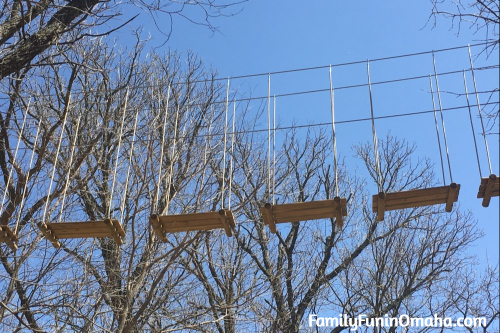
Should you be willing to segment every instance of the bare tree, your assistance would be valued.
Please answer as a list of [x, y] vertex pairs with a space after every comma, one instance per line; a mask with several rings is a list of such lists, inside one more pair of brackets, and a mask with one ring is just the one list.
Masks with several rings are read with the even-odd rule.
[[434, 28], [437, 24], [438, 18], [443, 17], [451, 21], [452, 28], [455, 28], [459, 35], [464, 25], [469, 29], [473, 29], [476, 34], [480, 32], [484, 34], [482, 40], [487, 43], [484, 49], [488, 54], [492, 54], [498, 48], [499, 42], [499, 32], [500, 16], [499, 5], [497, 1], [491, 0], [464, 1], [460, 0], [454, 1], [430, 0], [432, 5], [432, 9], [429, 20]]
[[170, 21], [170, 28], [164, 33], [168, 36], [172, 30], [173, 17], [181, 17], [197, 24], [202, 24], [213, 30], [217, 28], [211, 24], [213, 18], [220, 16], [229, 16], [235, 13], [230, 9], [235, 3], [222, 1], [218, 2], [165, 1], [153, 0], [149, 1], [133, 0], [125, 2], [105, 0], [43, 0], [27, 1], [3, 0], [0, 9], [0, 79], [34, 66], [39, 66], [46, 63], [44, 51], [55, 45], [59, 45], [59, 52], [63, 53], [70, 49], [73, 43], [83, 38], [104, 36], [128, 24], [133, 17], [122, 23], [117, 20], [127, 6], [134, 6], [148, 13], [156, 20]]

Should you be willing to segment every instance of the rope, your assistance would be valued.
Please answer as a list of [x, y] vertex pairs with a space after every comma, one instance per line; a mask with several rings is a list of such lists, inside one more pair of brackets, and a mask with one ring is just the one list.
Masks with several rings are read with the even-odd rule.
[[[336, 196], [339, 197], [338, 174], [337, 154], [336, 137], [335, 125], [334, 108], [334, 92], [332, 80], [332, 70], [331, 65], [329, 69], [330, 92], [331, 111], [332, 125], [332, 132], [333, 154], [334, 168], [335, 178]], [[371, 101], [371, 96], [370, 99]], [[373, 112], [372, 115], [373, 117]]]
[[26, 119], [27, 114], [28, 112], [30, 101], [29, 101], [24, 114], [23, 121], [19, 134], [14, 155], [9, 173], [8, 178], [3, 196], [2, 201], [0, 208], [0, 216], [3, 210], [5, 201], [9, 186], [10, 186], [10, 182], [14, 168], [14, 164], [16, 164], [17, 155], [18, 151], [25, 125]]
[[470, 125], [471, 123], [471, 128], [474, 144], [476, 156], [478, 167], [480, 178], [482, 178], [482, 174], [481, 169], [479, 157], [477, 144], [474, 127], [472, 118], [472, 114], [470, 105], [469, 101], [467, 85], [466, 80], [465, 72], [464, 70], [463, 75], [465, 93], [469, 115]]
[[229, 77], [227, 80], [226, 99], [225, 118], [224, 129], [223, 150], [223, 159], [222, 178], [221, 199], [221, 209], [224, 209], [224, 204], [225, 204], [224, 200], [225, 186], [225, 173], [226, 153], [227, 133], [228, 111], [228, 106], [230, 82]]
[[268, 99], [267, 103], [268, 129], [268, 187], [267, 200], [269, 203], [271, 196], [271, 123], [270, 108], [270, 104], [271, 78], [269, 73], [268, 78]]
[[371, 116], [372, 129], [374, 149], [375, 161], [376, 165], [377, 179], [378, 190], [379, 192], [383, 192], [382, 182], [381, 178], [381, 169], [378, 151], [378, 143], [375, 126], [374, 117], [373, 104], [371, 86], [370, 73], [369, 66], [369, 62], [367, 59], [367, 70], [368, 82], [370, 102]]
[[[81, 116], [79, 116], [77, 121], [76, 128], [73, 140], [73, 144], [70, 155], [70, 159], [68, 165], [68, 171], [66, 175], [65, 188], [64, 186], [63, 194], [63, 198], [61, 204], [61, 208], [59, 218], [59, 222], [63, 221], [62, 220], [63, 211], [66, 197], [67, 190], [69, 186], [70, 180], [71, 169], [72, 165], [75, 148], [76, 140], [78, 136], [79, 128], [80, 126]], [[73, 170], [76, 171], [78, 170]]]
[[477, 90], [475, 77], [473, 64], [471, 55], [470, 46], [468, 48], [470, 66], [473, 80], [474, 87], [476, 98], [478, 111], [480, 119], [480, 121], [482, 129], [482, 134], [484, 139], [487, 156], [488, 163], [490, 174], [493, 174], [492, 170], [490, 157], [488, 145], [486, 136], [485, 131], [483, 120], [480, 103], [479, 100], [479, 96]]
[[61, 128], [60, 137], [58, 143], [58, 145], [55, 158], [51, 177], [49, 184], [48, 192], [46, 200], [43, 214], [42, 218], [42, 222], [45, 223], [46, 215], [48, 207], [48, 202], [49, 204], [51, 190], [57, 164], [59, 154], [65, 126], [67, 118], [67, 116], [69, 112], [69, 106], [71, 99], [71, 94], [68, 98], [65, 108], [65, 113], [63, 121]]
[[272, 176], [273, 174], [272, 185], [273, 195], [272, 200], [273, 206], [275, 203], [275, 194], [276, 190], [275, 186], [276, 170], [276, 155], [275, 151], [276, 141], [276, 97], [274, 94], [273, 101], [273, 165]]
[[123, 218], [124, 212], [126, 199], [128, 188], [129, 181], [129, 177], [133, 152], [134, 145], [136, 133], [137, 123], [138, 120], [139, 108], [136, 113], [136, 115], [134, 125], [133, 135], [129, 154], [129, 164], [127, 170], [125, 184], [125, 188], [124, 190], [122, 202], [120, 210], [120, 217], [123, 222], [124, 218], [124, 216]]
[[439, 86], [435, 60], [434, 53], [432, 55], [433, 59], [433, 63], [434, 73], [436, 84], [436, 89], [438, 97], [438, 101], [440, 110], [440, 114], [442, 125], [443, 135], [448, 166], [450, 178], [450, 181], [453, 182], [449, 152], [448, 148], [446, 132], [445, 128], [444, 117], [442, 109], [442, 106], [440, 94], [440, 90]]
[[441, 166], [443, 181], [444, 185], [446, 185], [445, 174], [444, 168], [444, 164], [440, 139], [438, 125], [436, 108], [435, 107], [435, 102], [433, 89], [432, 82], [432, 78], [430, 74], [429, 76], [430, 89], [431, 93], [432, 101], [434, 116], [435, 125], [438, 144], [440, 158]]
[[32, 153], [31, 155], [25, 182], [22, 195], [19, 211], [18, 219], [17, 219], [14, 233], [16, 234], [21, 217], [24, 206], [26, 196], [27, 186], [29, 179], [31, 171], [32, 164], [34, 157], [35, 152], [38, 141], [40, 131], [41, 123], [41, 119], [38, 123], [37, 130], [35, 136]]
[[228, 203], [228, 207], [230, 211], [231, 208], [231, 201], [232, 189], [233, 169], [233, 157], [234, 151], [235, 131], [235, 117], [236, 105], [234, 101], [233, 103], [233, 107], [232, 126], [231, 147], [230, 162], [229, 186]]
[[[165, 110], [163, 127], [162, 138], [161, 150], [160, 155], [160, 159], [158, 175], [158, 179], [154, 200], [153, 212], [157, 212], [158, 205], [159, 193], [161, 181], [161, 176], [163, 160], [164, 150], [166, 127], [168, 115], [169, 100], [170, 94], [170, 86], [168, 86], [167, 93], [167, 102]], [[134, 129], [134, 137], [135, 135], [135, 127]], [[136, 123], [137, 121], [137, 115], [136, 117]]]
[[109, 199], [108, 210], [107, 218], [111, 218], [111, 208], [114, 191], [118, 162], [121, 145], [124, 124], [125, 122], [126, 111], [128, 99], [128, 95], [129, 91], [127, 90], [126, 94], [125, 99], [123, 110], [122, 120], [119, 134], [117, 151], [115, 161], [115, 165], [113, 175], [112, 186], [110, 195]]
[[175, 124], [174, 131], [173, 145], [172, 148], [171, 159], [169, 175], [168, 180], [168, 186], [166, 186], [167, 190], [166, 196], [165, 201], [166, 199], [165, 215], [168, 215], [168, 213], [170, 202], [170, 197], [172, 178], [173, 174], [174, 158], [175, 150], [177, 142], [177, 136], [178, 122], [180, 105], [178, 104], [177, 103], [176, 114]]

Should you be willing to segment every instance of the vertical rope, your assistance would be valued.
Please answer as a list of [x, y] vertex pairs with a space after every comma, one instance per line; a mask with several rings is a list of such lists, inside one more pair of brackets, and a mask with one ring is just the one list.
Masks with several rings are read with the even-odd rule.
[[16, 164], [17, 155], [22, 136], [24, 129], [28, 111], [30, 101], [29, 101], [24, 114], [22, 125], [20, 130], [16, 147], [8, 177], [0, 208], [0, 214], [1, 216], [3, 210], [6, 197], [10, 183], [14, 167], [15, 162]]
[[373, 104], [371, 87], [370, 72], [369, 66], [369, 62], [367, 59], [367, 71], [369, 91], [370, 103], [371, 114], [372, 130], [374, 149], [376, 167], [378, 191], [383, 192], [381, 173], [381, 169], [378, 151], [378, 143], [375, 126], [374, 117]]
[[71, 168], [73, 160], [74, 153], [76, 146], [76, 140], [78, 136], [81, 118], [81, 115], [77, 120], [76, 128], [72, 145], [69, 162], [68, 165], [68, 170], [66, 175], [65, 186], [63, 192], [63, 196], [61, 204], [61, 208], [59, 218], [59, 222], [63, 221], [62, 220], [63, 211], [66, 197], [67, 190], [69, 186], [70, 180]]
[[129, 177], [131, 166], [131, 162], [133, 153], [134, 145], [136, 134], [137, 122], [138, 120], [139, 108], [136, 113], [134, 124], [133, 134], [131, 144], [129, 155], [129, 162], [126, 175], [125, 186], [120, 211], [120, 217], [121, 221], [124, 221], [124, 216], [123, 218], [125, 206], [129, 182]]
[[71, 94], [68, 99], [67, 103], [65, 107], [65, 113], [63, 121], [61, 128], [60, 137], [58, 143], [57, 149], [52, 172], [49, 184], [48, 192], [46, 200], [43, 214], [42, 218], [42, 222], [45, 223], [46, 215], [50, 198], [51, 190], [54, 178], [59, 154], [65, 126], [67, 118], [67, 116], [69, 112], [69, 106], [71, 99]]
[[[155, 213], [157, 212], [160, 186], [161, 184], [161, 176], [163, 160], [164, 150], [166, 127], [168, 115], [169, 100], [170, 94], [170, 86], [169, 84], [167, 91], [167, 100], [165, 109], [163, 126], [162, 139], [160, 155], [160, 161], [159, 165], [158, 178], [155, 195], [153, 203], [153, 212]], [[135, 127], [134, 129], [134, 136], [135, 134]], [[137, 115], [136, 117], [136, 122], [137, 120]]]
[[223, 150], [223, 159], [222, 178], [221, 199], [221, 209], [224, 209], [225, 205], [224, 199], [225, 187], [225, 173], [226, 155], [227, 133], [228, 111], [229, 90], [230, 86], [230, 80], [229, 77], [227, 81], [226, 98], [225, 118], [224, 129]]
[[470, 121], [472, 134], [474, 143], [476, 156], [478, 167], [480, 178], [482, 178], [482, 174], [481, 169], [479, 157], [477, 144], [473, 122], [471, 109], [468, 94], [467, 84], [466, 81], [465, 70], [463, 70], [463, 76], [465, 93], [469, 115], [469, 119]]
[[39, 120], [36, 133], [35, 136], [32, 153], [31, 155], [27, 173], [26, 176], [25, 183], [23, 188], [23, 192], [20, 205], [18, 218], [17, 219], [14, 233], [16, 234], [21, 217], [24, 206], [26, 195], [28, 181], [29, 181], [32, 164], [38, 141], [41, 125], [41, 120]]
[[[337, 151], [336, 140], [335, 122], [334, 111], [334, 92], [332, 80], [332, 68], [330, 64], [329, 70], [330, 92], [331, 111], [332, 125], [332, 132], [333, 154], [334, 170], [335, 178], [336, 196], [339, 197], [338, 171]], [[370, 102], [371, 100], [371, 93], [370, 95]]]
[[168, 213], [170, 202], [170, 195], [173, 175], [173, 171], [175, 156], [177, 140], [177, 134], [180, 106], [181, 105], [177, 104], [176, 113], [175, 123], [174, 128], [174, 134], [172, 150], [171, 155], [170, 171], [169, 172], [168, 183], [165, 200], [166, 200], [165, 213], [165, 215], [168, 215]]
[[440, 114], [442, 125], [443, 135], [447, 159], [448, 167], [450, 178], [450, 182], [453, 182], [449, 152], [447, 143], [447, 139], [444, 121], [444, 115], [443, 115], [441, 99], [440, 94], [440, 90], [439, 86], [435, 60], [434, 53], [432, 53], [433, 61], [434, 73], [436, 84], [436, 88], [438, 97], [438, 101], [440, 110]]
[[268, 185], [267, 198], [267, 202], [269, 202], [271, 198], [271, 119], [270, 112], [271, 114], [270, 107], [270, 89], [271, 91], [270, 84], [271, 84], [270, 73], [268, 75], [268, 98], [267, 103], [268, 131]]
[[477, 89], [476, 84], [474, 69], [471, 54], [470, 46], [469, 44], [468, 49], [470, 65], [473, 81], [477, 104], [480, 121], [482, 129], [482, 133], [484, 140], [488, 163], [489, 169], [490, 174], [493, 174], [492, 169], [489, 151], [484, 125], [480, 103]]
[[233, 106], [232, 127], [231, 145], [230, 164], [229, 184], [228, 203], [228, 208], [230, 211], [231, 207], [232, 185], [233, 177], [233, 157], [234, 151], [235, 131], [235, 118], [236, 104], [233, 100]]
[[438, 125], [437, 114], [435, 106], [435, 102], [433, 89], [432, 82], [432, 77], [433, 76], [429, 75], [430, 90], [432, 99], [433, 110], [434, 114], [434, 118], [436, 131], [438, 146], [440, 158], [443, 182], [444, 185], [446, 185], [445, 175], [444, 166], [444, 160], [443, 160], [441, 144], [439, 133]]
[[128, 95], [129, 91], [127, 90], [124, 104], [122, 118], [119, 135], [118, 140], [118, 144], [116, 156], [115, 161], [115, 165], [114, 169], [113, 176], [111, 191], [109, 199], [108, 208], [108, 212], [107, 217], [111, 219], [111, 208], [114, 191], [118, 162], [121, 145], [123, 130], [124, 125], [125, 121], [126, 112], [128, 99]]
[[274, 94], [273, 107], [273, 148], [272, 146], [273, 154], [273, 162], [272, 173], [273, 177], [272, 182], [272, 191], [273, 189], [272, 203], [274, 206], [275, 202], [275, 193], [276, 189], [275, 185], [276, 171], [275, 169], [276, 165], [276, 155], [275, 151], [276, 141], [276, 98]]

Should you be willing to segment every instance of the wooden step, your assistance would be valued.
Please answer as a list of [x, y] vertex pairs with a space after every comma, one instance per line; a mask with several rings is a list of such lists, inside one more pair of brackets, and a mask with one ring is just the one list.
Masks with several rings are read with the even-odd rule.
[[125, 233], [119, 221], [114, 219], [105, 219], [98, 221], [89, 221], [49, 223], [39, 223], [38, 226], [41, 231], [54, 247], [59, 248], [60, 246], [59, 239], [88, 238], [98, 238], [109, 237], [113, 238], [118, 245], [122, 245]]
[[478, 191], [477, 198], [482, 198], [482, 207], [488, 207], [492, 196], [499, 196], [500, 190], [500, 178], [493, 174], [492, 174], [487, 178], [482, 178]]
[[337, 226], [342, 227], [343, 223], [343, 216], [347, 216], [346, 199], [338, 197], [333, 198], [335, 199], [307, 202], [300, 202], [296, 203], [273, 205], [267, 202], [261, 209], [261, 213], [265, 224], [269, 226], [271, 233], [277, 233], [276, 223], [291, 223], [303, 221], [330, 218], [336, 218]]
[[1, 225], [3, 226], [0, 226], [0, 242], [5, 242], [12, 250], [13, 251], [17, 250], [17, 244], [16, 244], [19, 240], [17, 236], [13, 233], [9, 227], [5, 225]]
[[451, 212], [453, 203], [458, 201], [458, 197], [461, 185], [453, 183], [448, 186], [443, 186], [431, 188], [419, 189], [390, 193], [384, 193], [382, 192], [372, 197], [372, 211], [377, 213], [379, 222], [383, 220], [385, 211], [413, 208], [439, 204], [446, 204], [445, 211]]
[[230, 210], [221, 209], [217, 212], [212, 212], [194, 213], [174, 215], [168, 215], [162, 216], [154, 214], [150, 216], [150, 222], [155, 233], [164, 241], [166, 241], [166, 233], [172, 233], [205, 230], [224, 229], [228, 237], [232, 237], [232, 231], [231, 229], [236, 227], [233, 214]]

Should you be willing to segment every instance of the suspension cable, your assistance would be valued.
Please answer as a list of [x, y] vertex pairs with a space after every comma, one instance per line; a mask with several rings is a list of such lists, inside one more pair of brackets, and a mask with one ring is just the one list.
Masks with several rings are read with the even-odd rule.
[[454, 183], [453, 182], [449, 152], [445, 127], [444, 118], [440, 94], [440, 90], [438, 81], [438, 77], [436, 69], [436, 65], [434, 53], [432, 53], [433, 63], [434, 73], [436, 84], [436, 88], [438, 99], [439, 106], [440, 110], [440, 114], [442, 125], [443, 135], [445, 148], [447, 159], [448, 167], [450, 178], [450, 182]]
[[370, 72], [369, 66], [369, 62], [367, 59], [367, 70], [368, 82], [370, 102], [371, 116], [372, 130], [374, 149], [375, 160], [377, 176], [377, 180], [378, 190], [379, 192], [383, 192], [382, 180], [381, 173], [381, 169], [378, 151], [378, 143], [375, 126], [372, 95], [371, 87]]
[[29, 164], [28, 169], [25, 180], [25, 183], [23, 188], [23, 192], [20, 205], [19, 210], [18, 218], [17, 219], [14, 233], [16, 234], [17, 232], [18, 226], [20, 222], [25, 202], [28, 182], [31, 175], [31, 168], [38, 141], [41, 125], [42, 121], [40, 120], [39, 119], [37, 129], [34, 142]]
[[267, 198], [267, 202], [269, 202], [271, 198], [271, 119], [270, 102], [271, 94], [270, 96], [271, 86], [271, 77], [269, 73], [268, 78], [268, 90], [267, 107], [268, 129], [268, 185]]
[[[331, 111], [332, 125], [332, 132], [333, 154], [334, 170], [335, 178], [336, 196], [339, 197], [338, 171], [337, 150], [336, 141], [335, 118], [334, 115], [334, 92], [332, 80], [332, 70], [331, 65], [329, 69], [330, 92]], [[371, 98], [370, 96], [370, 100], [371, 102]]]
[[275, 194], [276, 190], [275, 186], [276, 170], [276, 148], [275, 150], [276, 142], [276, 97], [274, 94], [273, 101], [273, 148], [272, 146], [273, 152], [273, 162], [272, 173], [273, 177], [272, 182], [272, 192], [273, 190], [272, 203], [274, 206], [275, 202]]
[[434, 93], [432, 83], [432, 77], [433, 76], [429, 75], [430, 90], [431, 94], [433, 108], [434, 116], [435, 127], [436, 131], [438, 146], [440, 158], [440, 163], [442, 172], [443, 184], [446, 185], [445, 175], [444, 166], [444, 162], [442, 154], [441, 142], [440, 138], [438, 125], [437, 114], [435, 104]]
[[22, 125], [20, 130], [16, 147], [8, 177], [6, 185], [1, 204], [0, 209], [0, 214], [1, 216], [3, 210], [5, 201], [9, 186], [10, 186], [10, 181], [14, 170], [14, 166], [16, 163], [17, 155], [22, 137], [26, 121], [26, 118], [28, 113], [30, 101], [29, 101], [24, 114]]
[[234, 151], [235, 131], [235, 122], [236, 108], [236, 104], [233, 100], [233, 105], [232, 126], [231, 145], [230, 162], [229, 183], [228, 204], [228, 209], [231, 210], [231, 202], [232, 190], [233, 170], [233, 157]]
[[478, 111], [480, 119], [480, 121], [482, 129], [482, 134], [484, 139], [489, 169], [490, 174], [493, 174], [492, 169], [488, 145], [484, 126], [481, 107], [480, 104], [478, 92], [477, 90], [475, 77], [473, 64], [471, 54], [470, 46], [469, 44], [468, 49], [469, 59], [472, 76], [473, 79], [474, 89], [476, 97]]
[[229, 102], [230, 79], [228, 77], [227, 81], [226, 98], [225, 116], [224, 129], [223, 150], [223, 159], [222, 178], [221, 199], [221, 209], [224, 209], [225, 201], [224, 203], [225, 183], [225, 173], [226, 155], [227, 133], [228, 112]]
[[168, 184], [166, 187], [167, 191], [166, 192], [165, 201], [166, 199], [166, 204], [164, 210], [164, 214], [168, 216], [168, 212], [170, 203], [170, 195], [172, 183], [173, 176], [173, 172], [175, 156], [177, 141], [177, 133], [179, 117], [180, 106], [177, 102], [176, 115], [174, 129], [174, 135], [171, 156], [171, 160], [168, 180]]
[[116, 156], [115, 161], [115, 165], [114, 169], [113, 176], [111, 191], [109, 199], [108, 208], [108, 212], [107, 217], [111, 219], [111, 208], [114, 191], [117, 171], [119, 156], [120, 151], [123, 132], [123, 128], [124, 126], [127, 106], [128, 98], [129, 91], [127, 89], [123, 110], [122, 121], [120, 126], [120, 130], [118, 140], [118, 144]]
[[136, 133], [138, 119], [139, 109], [138, 109], [136, 113], [134, 124], [133, 134], [131, 144], [129, 155], [129, 162], [126, 175], [125, 186], [121, 205], [120, 212], [120, 218], [123, 223], [124, 220], [124, 212], [127, 194], [129, 182], [129, 176], [131, 167], [131, 163], [133, 152]]
[[[63, 211], [66, 197], [67, 190], [69, 186], [70, 180], [71, 168], [72, 166], [74, 153], [76, 145], [76, 140], [78, 136], [81, 118], [81, 116], [79, 116], [77, 120], [77, 122], [74, 136], [73, 141], [73, 145], [71, 149], [70, 157], [68, 165], [68, 170], [66, 176], [65, 184], [63, 192], [63, 196], [61, 204], [61, 208], [59, 218], [59, 222], [63, 221], [62, 220]], [[72, 170], [75, 172], [78, 170]]]
[[465, 71], [463, 71], [463, 77], [465, 93], [467, 104], [469, 115], [469, 117], [471, 128], [474, 144], [476, 156], [478, 167], [480, 178], [482, 178], [482, 171], [481, 169], [479, 156], [474, 126], [473, 122], [471, 109], [469, 101], [467, 85], [466, 80]]
[[[156, 213], [158, 208], [159, 194], [160, 187], [161, 183], [161, 177], [163, 160], [165, 140], [166, 131], [166, 127], [168, 115], [168, 111], [170, 94], [170, 86], [169, 84], [167, 91], [167, 100], [165, 109], [163, 126], [162, 135], [162, 140], [160, 154], [160, 159], [158, 175], [158, 180], [157, 184], [154, 198], [153, 203], [153, 212]], [[135, 135], [135, 128], [134, 130], [134, 137]], [[137, 116], [136, 118], [136, 123], [137, 121]]]
[[61, 129], [60, 135], [56, 152], [56, 156], [55, 156], [53, 168], [49, 184], [44, 210], [42, 218], [42, 223], [45, 223], [48, 206], [49, 201], [51, 196], [51, 190], [54, 178], [59, 154], [65, 126], [66, 124], [67, 116], [69, 112], [69, 107], [71, 99], [71, 95], [69, 95], [65, 108], [65, 113]]

